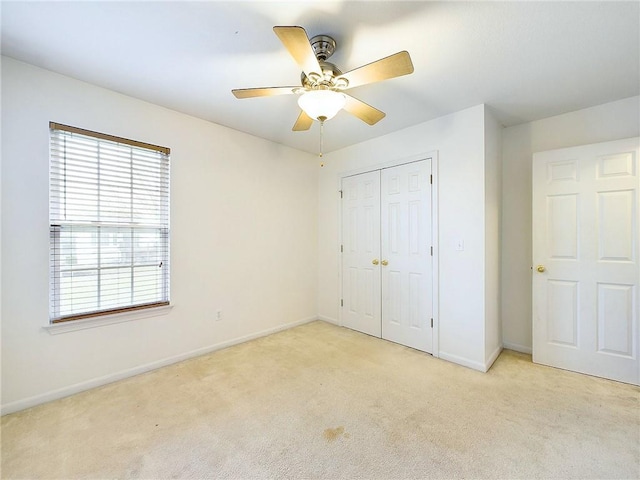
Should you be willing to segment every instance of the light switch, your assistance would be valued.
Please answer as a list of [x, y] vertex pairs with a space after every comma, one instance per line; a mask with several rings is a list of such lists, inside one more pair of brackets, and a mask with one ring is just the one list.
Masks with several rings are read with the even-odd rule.
[[464, 251], [464, 241], [463, 239], [459, 239], [456, 241], [456, 245], [455, 247], [457, 251]]

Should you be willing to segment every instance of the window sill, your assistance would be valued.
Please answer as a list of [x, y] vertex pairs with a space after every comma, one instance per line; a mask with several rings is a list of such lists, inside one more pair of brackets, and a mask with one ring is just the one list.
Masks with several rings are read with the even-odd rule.
[[173, 307], [172, 305], [165, 305], [156, 307], [129, 312], [125, 312], [85, 319], [65, 322], [43, 326], [43, 328], [49, 332], [49, 334], [54, 335], [103, 326], [154, 317], [167, 315]]

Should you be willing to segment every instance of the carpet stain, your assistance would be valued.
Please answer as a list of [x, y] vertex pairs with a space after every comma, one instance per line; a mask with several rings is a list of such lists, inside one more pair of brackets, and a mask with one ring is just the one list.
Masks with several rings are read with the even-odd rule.
[[351, 436], [347, 433], [345, 433], [343, 425], [336, 428], [328, 428], [323, 431], [323, 436], [328, 442], [332, 442], [337, 440], [341, 436], [348, 438]]

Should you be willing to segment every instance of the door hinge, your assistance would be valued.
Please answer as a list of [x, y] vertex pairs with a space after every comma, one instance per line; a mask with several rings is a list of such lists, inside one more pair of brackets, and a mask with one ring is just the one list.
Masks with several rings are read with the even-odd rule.
[[430, 319], [431, 327], [432, 329], [433, 327], [433, 318]]
[[341, 190], [339, 190], [341, 200], [343, 197], [343, 191]]
[[431, 246], [430, 249], [430, 255], [433, 256], [433, 246]]
[[430, 184], [433, 184], [433, 175], [430, 175]]
[[340, 248], [341, 253], [343, 253], [343, 245], [341, 245]]
[[344, 302], [342, 298], [341, 300], [341, 307], [345, 306], [344, 305]]

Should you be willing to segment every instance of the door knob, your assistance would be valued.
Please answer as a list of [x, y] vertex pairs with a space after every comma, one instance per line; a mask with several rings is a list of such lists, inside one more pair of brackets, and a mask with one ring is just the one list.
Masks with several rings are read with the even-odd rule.
[[538, 265], [536, 268], [536, 270], [540, 273], [546, 272], [545, 271], [546, 269], [544, 265]]
[[379, 260], [378, 259], [374, 259], [373, 261], [372, 259], [372, 263], [373, 265], [377, 265], [379, 264]]
[[386, 260], [382, 260], [381, 264], [384, 266], [387, 266], [388, 265], [388, 261]]

